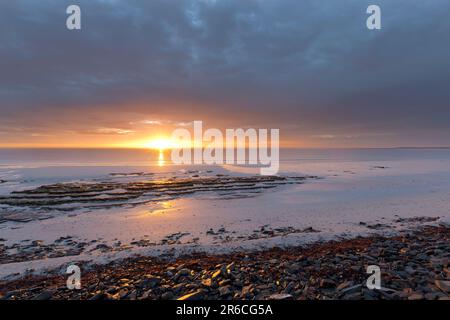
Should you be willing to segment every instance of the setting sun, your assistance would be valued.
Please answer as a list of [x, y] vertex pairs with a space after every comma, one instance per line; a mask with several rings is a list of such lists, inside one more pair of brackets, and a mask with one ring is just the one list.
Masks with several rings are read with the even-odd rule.
[[169, 139], [163, 138], [158, 138], [145, 143], [146, 147], [153, 149], [155, 149], [161, 151], [173, 148], [175, 148], [179, 145], [174, 141]]

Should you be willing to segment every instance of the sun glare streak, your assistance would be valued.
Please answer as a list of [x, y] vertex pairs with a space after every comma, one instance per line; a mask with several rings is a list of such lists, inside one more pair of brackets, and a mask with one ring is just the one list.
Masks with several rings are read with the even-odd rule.
[[152, 140], [149, 142], [145, 143], [145, 146], [151, 149], [162, 151], [178, 147], [178, 145], [175, 141], [168, 139], [163, 138], [160, 138]]
[[158, 162], [158, 166], [162, 167], [163, 166], [165, 165], [164, 152], [165, 151], [161, 150], [159, 152]]

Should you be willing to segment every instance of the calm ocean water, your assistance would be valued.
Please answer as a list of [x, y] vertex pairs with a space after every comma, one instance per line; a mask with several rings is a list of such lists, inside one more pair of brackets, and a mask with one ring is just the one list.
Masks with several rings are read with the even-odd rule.
[[[0, 166], [66, 166], [94, 166], [99, 165], [103, 166], [112, 165], [131, 166], [150, 165], [154, 165], [161, 161], [161, 157], [158, 151], [139, 149], [0, 149]], [[280, 158], [281, 162], [300, 162], [322, 161], [327, 162], [340, 161], [384, 161], [441, 159], [446, 160], [450, 159], [450, 149], [282, 149], [280, 152]], [[170, 152], [164, 152], [164, 159], [168, 165], [170, 162]]]

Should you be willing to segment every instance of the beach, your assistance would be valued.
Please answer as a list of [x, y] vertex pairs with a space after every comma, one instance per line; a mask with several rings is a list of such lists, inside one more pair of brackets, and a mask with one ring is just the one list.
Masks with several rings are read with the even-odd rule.
[[[314, 244], [306, 247], [274, 248], [265, 251], [216, 255], [198, 253], [179, 257], [147, 257], [129, 258], [104, 265], [88, 266], [84, 270], [81, 290], [69, 290], [66, 286], [66, 278], [56, 271], [43, 276], [28, 276], [20, 280], [0, 282], [2, 289], [1, 298], [11, 300], [21, 299], [34, 300], [174, 300], [232, 300], [337, 300], [450, 300], [450, 272], [448, 264], [450, 258], [448, 246], [450, 239], [450, 226], [425, 227], [393, 237], [376, 236]], [[378, 290], [371, 290], [366, 285], [367, 267], [375, 263], [382, 268], [382, 287]]]
[[[39, 296], [58, 299], [124, 298], [177, 299], [190, 294], [197, 298], [250, 299], [332, 299], [369, 298], [363, 286], [368, 276], [364, 270], [369, 263], [381, 265], [386, 279], [394, 279], [386, 284], [395, 294], [371, 297], [442, 299], [449, 296], [444, 286], [448, 283], [448, 226], [450, 219], [450, 150], [421, 150], [381, 149], [377, 150], [337, 150], [291, 151], [282, 153], [281, 172], [276, 176], [260, 176], [257, 168], [246, 166], [176, 166], [156, 160], [145, 165], [139, 155], [125, 163], [121, 161], [127, 157], [92, 155], [76, 160], [70, 155], [62, 155], [51, 164], [43, 155], [33, 163], [5, 160], [0, 165], [0, 263], [1, 294], [5, 298], [35, 298]], [[82, 280], [95, 282], [96, 277], [110, 276], [103, 284], [73, 292], [63, 290], [66, 269], [71, 263], [82, 266]], [[249, 275], [276, 270], [272, 284], [255, 282], [253, 293], [248, 295]], [[409, 264], [419, 271], [408, 284], [403, 280], [394, 281], [396, 276], [407, 279], [408, 275], [394, 272], [404, 272]], [[352, 260], [357, 268], [352, 273], [337, 275], [340, 264], [350, 265]], [[323, 252], [323, 261], [316, 265], [304, 257]], [[228, 269], [239, 268], [241, 276], [227, 277]], [[357, 292], [340, 295], [342, 290], [359, 285]], [[414, 255], [414, 251], [428, 252], [423, 262]], [[378, 253], [380, 249], [388, 252], [387, 261]], [[217, 269], [223, 277], [211, 280]], [[136, 286], [149, 277], [148, 286]], [[342, 251], [342, 261], [332, 260]], [[126, 293], [118, 294], [123, 287], [129, 287]], [[111, 270], [123, 270], [112, 277]], [[37, 285], [44, 278], [49, 285]], [[212, 280], [210, 286], [204, 286], [203, 281]], [[149, 263], [156, 269], [145, 269]], [[426, 279], [419, 276], [427, 272]]]

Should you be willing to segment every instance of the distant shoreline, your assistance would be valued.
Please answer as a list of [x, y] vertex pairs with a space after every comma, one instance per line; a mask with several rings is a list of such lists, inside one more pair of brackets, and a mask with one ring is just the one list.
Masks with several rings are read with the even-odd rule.
[[[419, 149], [430, 149], [434, 150], [445, 149], [445, 150], [450, 149], [450, 146], [412, 147], [282, 147], [281, 145], [280, 150], [291, 150], [389, 150], [402, 149], [406, 150], [410, 149], [412, 150]], [[152, 150], [151, 148], [115, 147], [0, 147], [0, 150], [139, 150], [152, 151], [159, 152], [156, 150]]]

